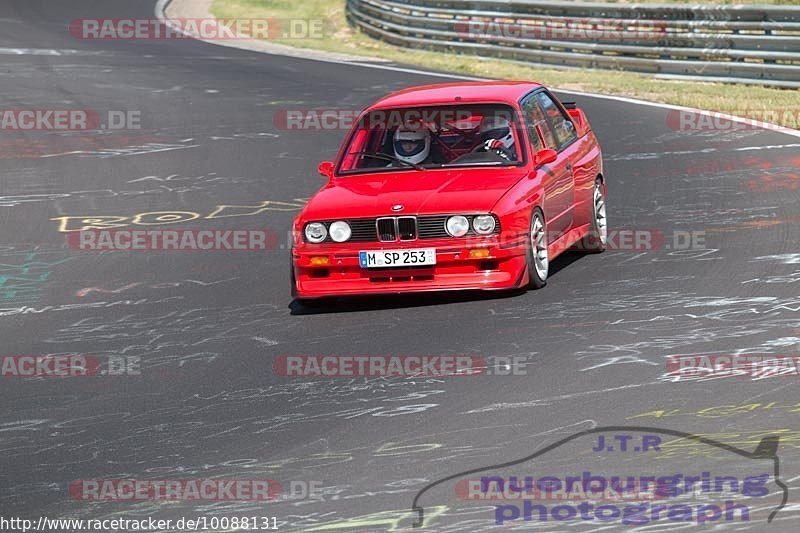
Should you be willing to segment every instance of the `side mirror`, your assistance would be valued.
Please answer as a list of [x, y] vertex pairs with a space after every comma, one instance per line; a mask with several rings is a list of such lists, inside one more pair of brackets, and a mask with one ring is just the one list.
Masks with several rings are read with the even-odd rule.
[[536, 167], [551, 163], [557, 160], [558, 156], [557, 152], [552, 149], [545, 149], [536, 153], [534, 157], [534, 163]]
[[318, 166], [318, 171], [320, 175], [329, 179], [329, 180], [333, 178], [334, 170], [334, 163], [331, 161], [322, 161]]

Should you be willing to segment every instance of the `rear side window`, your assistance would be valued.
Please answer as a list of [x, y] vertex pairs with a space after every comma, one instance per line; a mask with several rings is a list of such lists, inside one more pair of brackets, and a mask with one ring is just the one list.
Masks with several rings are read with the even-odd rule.
[[574, 125], [564, 114], [551, 97], [546, 92], [538, 92], [535, 96], [541, 107], [550, 125], [557, 142], [560, 149], [572, 143], [577, 137]]
[[546, 120], [543, 112], [534, 96], [531, 96], [522, 102], [521, 107], [525, 118], [529, 139], [535, 153], [545, 148], [545, 144], [549, 147], [553, 148], [557, 147], [554, 136]]

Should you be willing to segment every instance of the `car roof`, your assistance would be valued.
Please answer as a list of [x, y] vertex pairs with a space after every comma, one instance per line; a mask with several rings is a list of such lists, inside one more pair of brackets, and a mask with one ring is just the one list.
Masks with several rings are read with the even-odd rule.
[[484, 103], [488, 102], [497, 103], [513, 104], [520, 100], [524, 95], [537, 88], [542, 87], [539, 83], [527, 81], [490, 81], [486, 82], [466, 82], [428, 85], [412, 87], [392, 93], [374, 103], [369, 109], [404, 107], [443, 104], [466, 103]]

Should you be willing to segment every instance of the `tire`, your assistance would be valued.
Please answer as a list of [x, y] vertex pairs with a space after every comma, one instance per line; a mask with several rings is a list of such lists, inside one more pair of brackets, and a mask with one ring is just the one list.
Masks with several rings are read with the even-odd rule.
[[529, 278], [529, 288], [533, 290], [543, 288], [546, 284], [549, 271], [549, 256], [547, 248], [547, 234], [545, 218], [540, 208], [534, 209], [531, 219], [527, 252], [527, 266]]
[[592, 207], [592, 221], [590, 229], [590, 233], [581, 240], [581, 249], [588, 253], [601, 253], [605, 251], [607, 246], [608, 233], [606, 211], [605, 186], [601, 178], [596, 178], [595, 185], [593, 190]]
[[290, 291], [292, 299], [297, 299], [297, 293], [296, 278], [294, 269], [293, 262], [290, 254], [290, 281], [291, 287]]

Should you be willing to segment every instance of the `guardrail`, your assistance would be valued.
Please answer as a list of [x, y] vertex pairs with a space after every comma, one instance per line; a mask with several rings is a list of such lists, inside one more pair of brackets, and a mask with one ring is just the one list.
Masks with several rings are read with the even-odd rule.
[[738, 5], [627, 4], [538, 0], [346, 0], [346, 11], [349, 22], [371, 36], [401, 46], [516, 60], [542, 65], [626, 70], [669, 78], [756, 84], [800, 89], [800, 7]]

